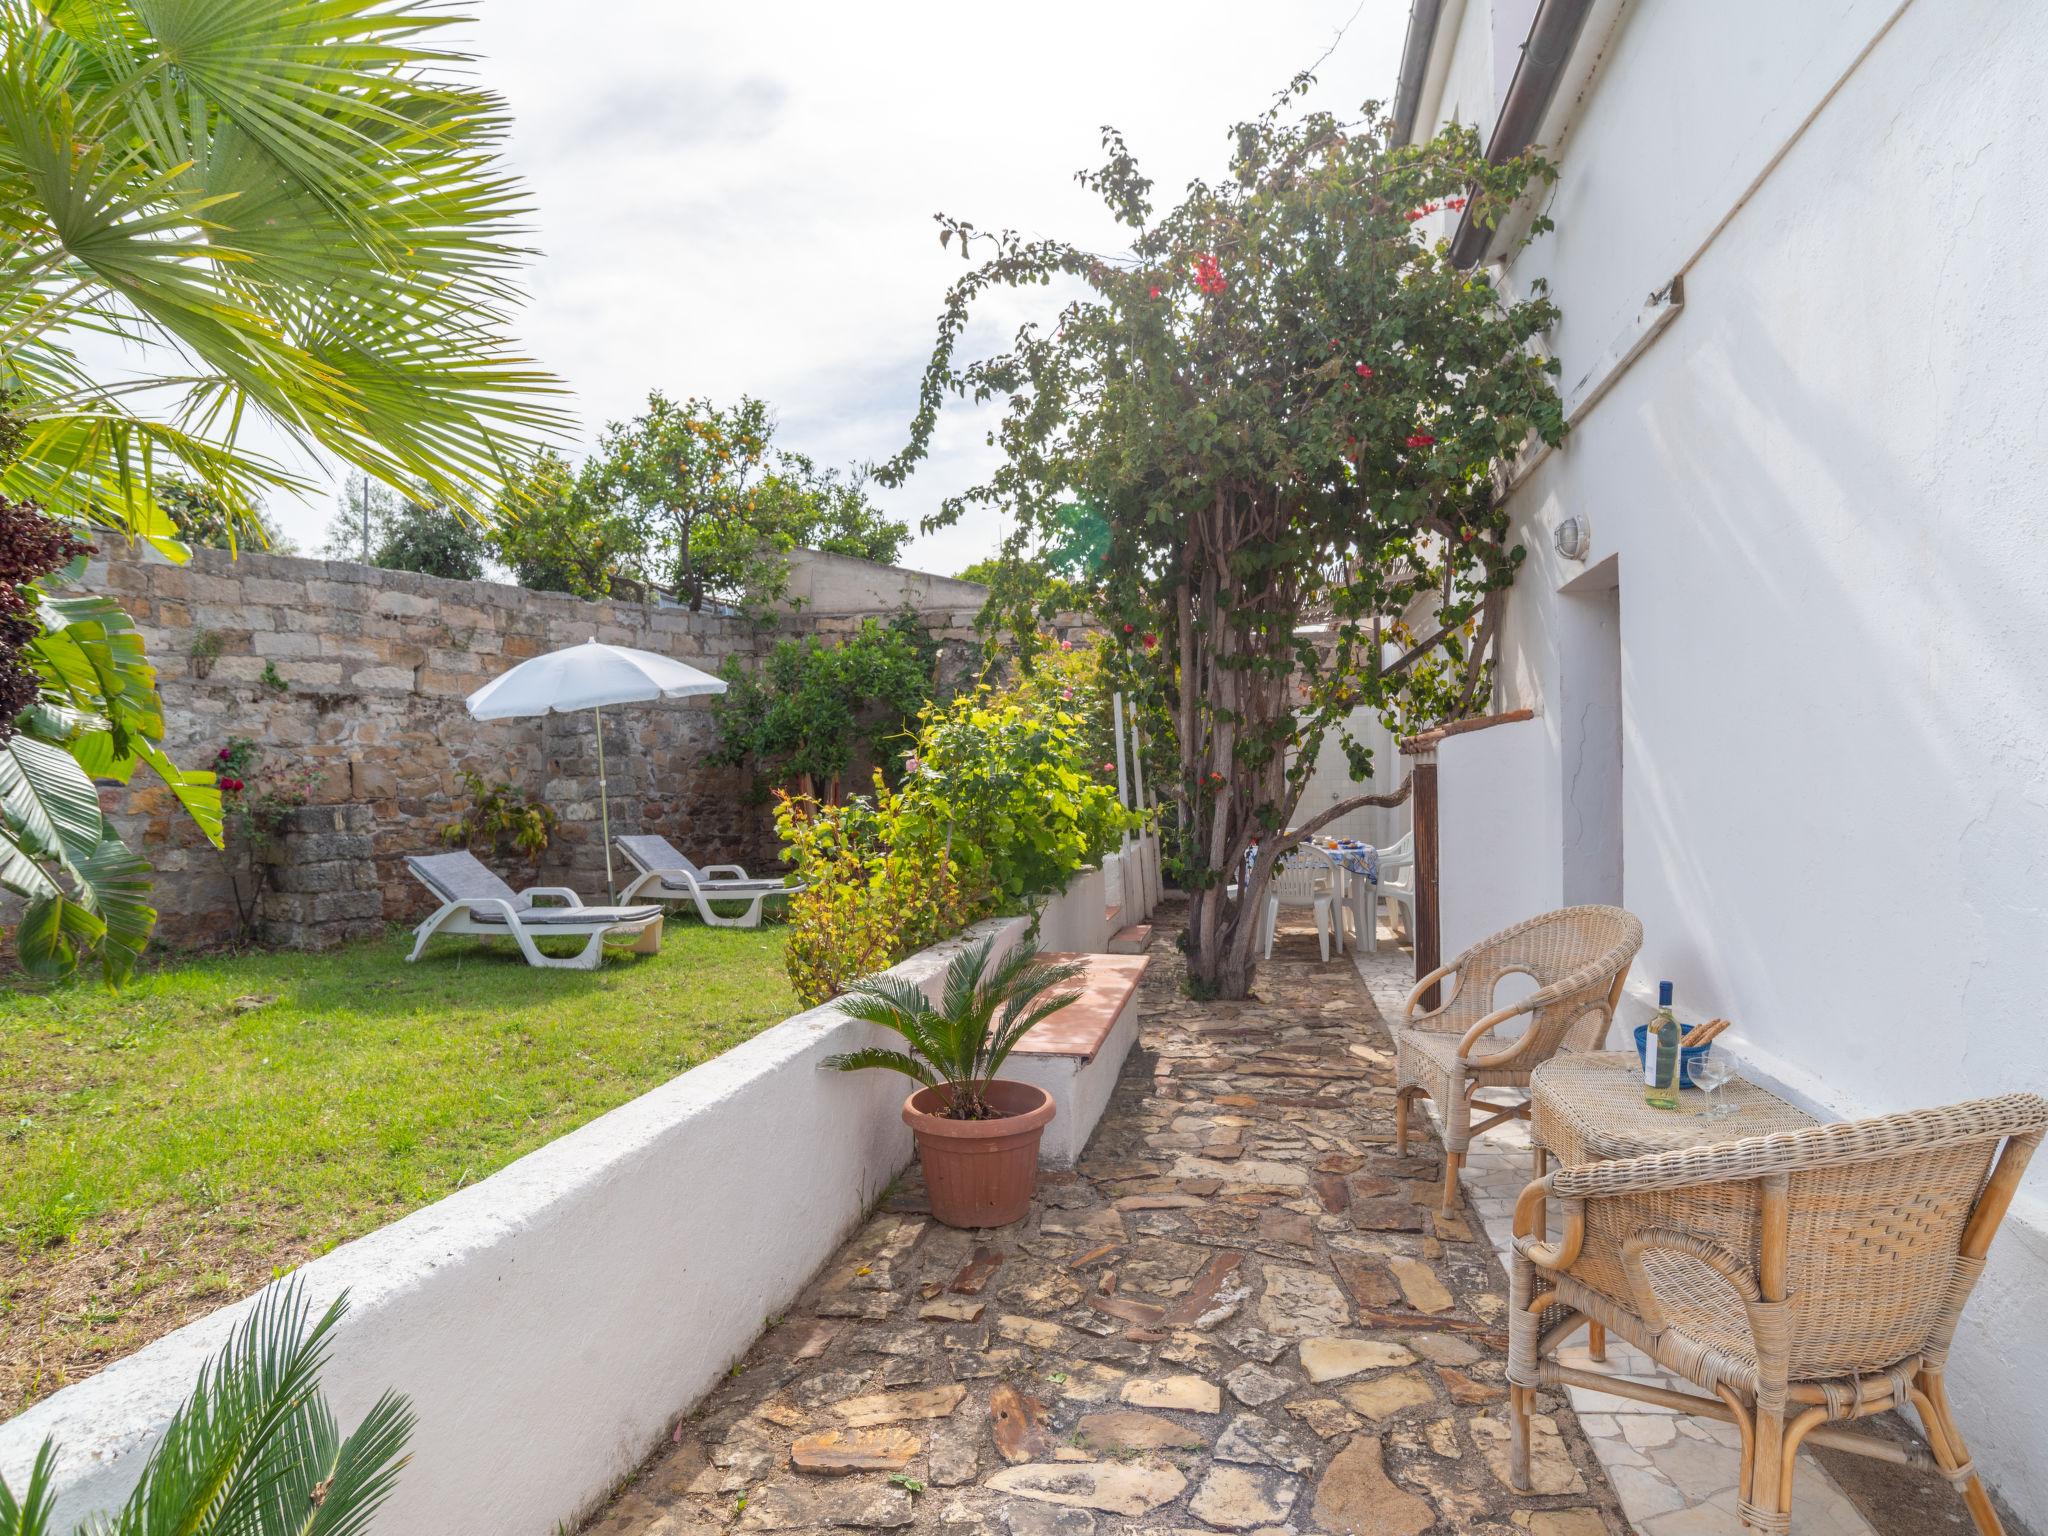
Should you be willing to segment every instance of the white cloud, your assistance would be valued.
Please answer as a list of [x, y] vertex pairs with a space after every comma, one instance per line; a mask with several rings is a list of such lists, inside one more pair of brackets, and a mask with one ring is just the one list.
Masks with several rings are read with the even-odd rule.
[[[650, 388], [726, 399], [753, 392], [776, 406], [783, 441], [830, 463], [885, 458], [901, 447], [944, 290], [961, 265], [937, 246], [935, 212], [1117, 248], [1116, 230], [1072, 173], [1100, 162], [1100, 127], [1120, 127], [1165, 199], [1189, 179], [1221, 171], [1229, 123], [1256, 111], [1350, 21], [1342, 44], [1320, 69], [1319, 101], [1341, 111], [1392, 92], [1407, 4], [1395, 0], [1282, 0], [1262, 5], [1102, 3], [708, 6], [644, 0], [567, 7], [556, 0], [488, 0], [467, 44], [480, 55], [476, 73], [507, 94], [515, 119], [508, 159], [530, 188], [537, 248], [522, 335], [533, 355], [569, 383], [585, 446], [607, 420], [631, 414]], [[912, 523], [988, 470], [987, 424], [956, 408], [944, 423], [931, 460], [887, 504]], [[994, 548], [1000, 528], [963, 526], [916, 540], [909, 561], [947, 573]], [[274, 508], [301, 543], [317, 543], [328, 505]]]

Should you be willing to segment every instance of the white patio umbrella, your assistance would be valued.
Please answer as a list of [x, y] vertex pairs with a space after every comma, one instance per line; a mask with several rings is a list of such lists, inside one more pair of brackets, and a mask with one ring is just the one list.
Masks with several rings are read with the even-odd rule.
[[475, 719], [490, 720], [592, 710], [595, 717], [602, 827], [609, 895], [615, 900], [602, 729], [603, 706], [725, 693], [728, 684], [722, 679], [665, 656], [641, 650], [598, 643], [594, 637], [588, 642], [527, 660], [467, 697], [466, 708]]

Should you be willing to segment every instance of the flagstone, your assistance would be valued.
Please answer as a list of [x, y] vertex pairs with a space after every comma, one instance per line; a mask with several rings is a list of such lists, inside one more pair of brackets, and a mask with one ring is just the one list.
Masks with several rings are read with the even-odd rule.
[[845, 1400], [835, 1405], [834, 1412], [846, 1425], [858, 1427], [940, 1418], [950, 1415], [960, 1404], [968, 1390], [964, 1385], [954, 1383], [917, 1390], [875, 1393]]
[[1224, 1383], [1239, 1401], [1253, 1407], [1261, 1407], [1287, 1395], [1297, 1384], [1292, 1380], [1251, 1361], [1226, 1374]]
[[1314, 1338], [1303, 1340], [1298, 1348], [1300, 1361], [1311, 1383], [1322, 1383], [1372, 1370], [1386, 1369], [1415, 1363], [1415, 1355], [1403, 1345], [1384, 1340], [1343, 1338]]
[[1188, 1502], [1189, 1513], [1212, 1526], [1231, 1531], [1249, 1531], [1285, 1521], [1299, 1494], [1298, 1480], [1280, 1472], [1225, 1465], [1213, 1465]]
[[1257, 1307], [1261, 1327], [1277, 1336], [1298, 1339], [1309, 1337], [1349, 1324], [1350, 1308], [1337, 1284], [1320, 1271], [1272, 1263], [1264, 1265], [1264, 1292]]
[[1403, 1371], [1361, 1382], [1347, 1382], [1338, 1389], [1338, 1395], [1348, 1406], [1371, 1419], [1384, 1419], [1412, 1407], [1435, 1402], [1437, 1396], [1425, 1379], [1416, 1373]]
[[833, 1429], [799, 1437], [791, 1446], [791, 1463], [802, 1471], [831, 1475], [874, 1470], [899, 1471], [922, 1451], [922, 1444], [916, 1436], [900, 1428], [880, 1427], [865, 1429]]
[[1127, 1410], [1087, 1413], [1075, 1424], [1073, 1439], [1080, 1449], [1102, 1455], [1118, 1455], [1156, 1450], [1200, 1448], [1205, 1442], [1198, 1432], [1157, 1414]]
[[1387, 1261], [1387, 1266], [1410, 1306], [1423, 1313], [1433, 1314], [1451, 1309], [1456, 1302], [1434, 1270], [1420, 1260], [1397, 1255]]
[[984, 1486], [1023, 1498], [1129, 1516], [1140, 1516], [1178, 1498], [1188, 1484], [1182, 1472], [1168, 1464], [1096, 1463], [1030, 1464], [1006, 1468], [989, 1478]]
[[1161, 1378], [1137, 1379], [1125, 1383], [1120, 1395], [1122, 1401], [1131, 1406], [1214, 1414], [1221, 1410], [1221, 1392], [1214, 1383], [1193, 1375], [1177, 1375]]
[[802, 1530], [826, 1525], [869, 1529], [891, 1529], [911, 1524], [914, 1517], [910, 1493], [899, 1486], [850, 1482], [831, 1485], [785, 1483], [769, 1485], [749, 1495], [738, 1525], [743, 1530]]
[[1312, 1509], [1313, 1523], [1322, 1530], [1353, 1536], [1419, 1536], [1437, 1520], [1431, 1503], [1394, 1483], [1384, 1469], [1380, 1441], [1371, 1435], [1355, 1434], [1329, 1465], [1318, 1484]]
[[1217, 1439], [1214, 1451], [1219, 1460], [1247, 1464], [1272, 1466], [1296, 1473], [1311, 1471], [1314, 1463], [1287, 1431], [1271, 1420], [1255, 1414], [1239, 1414]]

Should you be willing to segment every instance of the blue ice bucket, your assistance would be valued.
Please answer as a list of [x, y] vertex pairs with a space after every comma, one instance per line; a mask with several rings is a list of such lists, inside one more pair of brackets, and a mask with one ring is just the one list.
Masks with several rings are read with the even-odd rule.
[[[1693, 1088], [1699, 1086], [1692, 1081], [1692, 1070], [1713, 1051], [1713, 1043], [1695, 1047], [1681, 1046], [1680, 1088]], [[1648, 1025], [1638, 1025], [1633, 1032], [1639, 1060], [1639, 1068], [1647, 1074], [1647, 1055]], [[1689, 1037], [1696, 1026], [1681, 1024], [1682, 1037]]]

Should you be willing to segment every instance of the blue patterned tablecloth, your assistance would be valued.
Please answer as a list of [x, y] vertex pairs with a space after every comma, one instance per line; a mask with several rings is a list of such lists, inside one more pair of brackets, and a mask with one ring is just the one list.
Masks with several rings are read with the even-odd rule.
[[[1350, 847], [1316, 844], [1313, 850], [1325, 856], [1348, 872], [1362, 877], [1368, 883], [1376, 886], [1379, 882], [1379, 854], [1377, 848], [1362, 844]], [[1243, 878], [1248, 880], [1258, 851], [1254, 846], [1245, 854]], [[1280, 863], [1283, 868], [1287, 860], [1283, 857]]]

